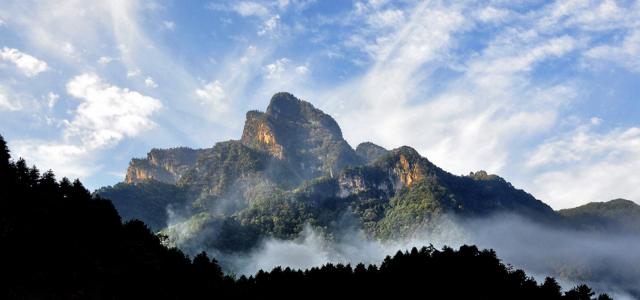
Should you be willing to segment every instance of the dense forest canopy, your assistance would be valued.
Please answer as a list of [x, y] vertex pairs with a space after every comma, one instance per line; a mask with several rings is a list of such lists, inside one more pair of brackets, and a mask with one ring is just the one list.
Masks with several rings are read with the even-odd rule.
[[[327, 296], [334, 295], [368, 296], [393, 295], [423, 295], [427, 298], [532, 299], [596, 299], [588, 286], [580, 285], [563, 293], [557, 282], [550, 277], [539, 283], [521, 271], [504, 265], [491, 250], [480, 250], [473, 246], [462, 246], [458, 251], [446, 247], [441, 250], [430, 247], [403, 252], [387, 258], [377, 266], [330, 264], [302, 271], [278, 267], [268, 272], [260, 271], [255, 276], [237, 278], [224, 274], [216, 260], [202, 253], [190, 258], [178, 249], [165, 247], [162, 242], [163, 237], [155, 234], [141, 221], [133, 220], [124, 223], [110, 201], [90, 194], [79, 180], [57, 179], [52, 171], [41, 172], [34, 166], [29, 168], [23, 159], [12, 160], [4, 139], [0, 136], [0, 254], [1, 276], [0, 297], [7, 299], [127, 299], [139, 298], [182, 299], [252, 296], [292, 298], [310, 294]], [[603, 293], [597, 299], [611, 299]]]

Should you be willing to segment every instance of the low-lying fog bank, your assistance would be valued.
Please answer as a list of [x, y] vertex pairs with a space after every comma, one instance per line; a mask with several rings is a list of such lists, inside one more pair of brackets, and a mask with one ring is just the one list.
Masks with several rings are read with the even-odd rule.
[[269, 270], [277, 266], [303, 269], [328, 263], [378, 264], [388, 255], [393, 255], [398, 251], [432, 244], [437, 248], [448, 246], [456, 248], [464, 244], [473, 244], [481, 248], [493, 248], [503, 262], [522, 269], [540, 281], [546, 276], [554, 276], [567, 289], [579, 283], [587, 283], [597, 292], [606, 292], [618, 299], [636, 299], [640, 297], [640, 236], [595, 233], [555, 228], [538, 224], [514, 215], [499, 215], [489, 218], [462, 221], [450, 217], [441, 219], [437, 226], [429, 230], [418, 230], [412, 237], [399, 241], [383, 242], [367, 238], [364, 233], [355, 230], [347, 229], [329, 239], [310, 227], [306, 228], [297, 240], [284, 240], [270, 239], [263, 241], [257, 249], [247, 254], [224, 255], [214, 249], [207, 249], [230, 273], [250, 275], [261, 269]]

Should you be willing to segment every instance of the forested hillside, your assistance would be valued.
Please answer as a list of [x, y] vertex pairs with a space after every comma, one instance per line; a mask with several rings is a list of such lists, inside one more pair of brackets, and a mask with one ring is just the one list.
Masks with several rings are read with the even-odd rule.
[[[0, 268], [0, 299], [204, 299], [248, 296], [298, 298], [311, 294], [315, 296], [342, 296], [419, 295], [427, 299], [460, 298], [494, 299], [498, 298], [521, 299], [592, 299], [594, 293], [584, 284], [562, 294], [558, 284], [549, 277], [541, 285], [521, 271], [506, 267], [491, 250], [479, 251], [475, 246], [463, 246], [458, 251], [448, 248], [437, 250], [431, 247], [396, 253], [395, 257], [388, 257], [378, 266], [327, 265], [304, 271], [276, 268], [268, 272], [260, 272], [254, 276], [237, 278], [224, 275], [217, 263], [202, 253], [191, 259], [178, 249], [165, 247], [162, 242], [163, 237], [154, 234], [143, 222], [135, 220], [123, 223], [110, 201], [90, 194], [77, 179], [72, 182], [65, 178], [57, 181], [52, 171], [42, 173], [35, 167], [27, 167], [25, 160], [12, 161], [4, 139], [0, 137]], [[596, 299], [610, 299], [605, 294]]]
[[[212, 248], [222, 252], [247, 251], [256, 247], [258, 242], [266, 238], [292, 239], [298, 236], [307, 225], [330, 234], [341, 232], [348, 226], [363, 230], [369, 237], [386, 240], [405, 238], [419, 229], [430, 228], [433, 222], [445, 214], [463, 217], [482, 217], [498, 213], [514, 213], [540, 222], [559, 223], [561, 218], [547, 205], [526, 192], [516, 188], [501, 177], [481, 171], [462, 176], [452, 174], [440, 168], [409, 146], [388, 150], [369, 142], [361, 143], [354, 151], [343, 137], [338, 123], [330, 116], [311, 104], [288, 93], [277, 93], [271, 99], [265, 112], [248, 111], [241, 139], [221, 142], [208, 149], [193, 150], [185, 148], [153, 149], [145, 159], [131, 159], [125, 182], [99, 189], [96, 194], [112, 199], [124, 218], [139, 218], [170, 237], [170, 242], [194, 252]], [[180, 216], [168, 221], [168, 209]]]

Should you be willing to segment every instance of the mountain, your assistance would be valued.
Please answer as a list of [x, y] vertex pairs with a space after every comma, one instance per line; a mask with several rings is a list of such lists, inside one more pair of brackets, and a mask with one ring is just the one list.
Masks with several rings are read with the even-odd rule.
[[370, 163], [388, 152], [388, 150], [378, 145], [374, 144], [370, 142], [363, 142], [356, 147], [356, 152], [366, 163]]
[[183, 176], [185, 172], [192, 168], [195, 164], [200, 150], [196, 150], [184, 147], [169, 149], [152, 149], [147, 155], [147, 159], [132, 159], [127, 170], [124, 183], [134, 183], [143, 182], [149, 180], [154, 180], [171, 184], [175, 184]]
[[295, 238], [307, 224], [330, 234], [348, 227], [362, 228], [370, 236], [385, 239], [402, 238], [418, 228], [426, 228], [441, 215], [452, 214], [462, 217], [484, 216], [502, 212], [511, 212], [542, 222], [558, 222], [562, 218], [547, 205], [498, 176], [479, 171], [465, 176], [457, 176], [442, 170], [409, 146], [388, 150], [369, 142], [360, 144], [355, 150], [344, 140], [340, 127], [333, 118], [311, 104], [288, 93], [277, 93], [271, 99], [265, 112], [248, 111], [241, 139], [216, 143], [212, 148], [195, 150], [182, 148], [152, 150], [145, 159], [132, 159], [124, 183], [99, 189], [96, 193], [110, 198], [125, 218], [139, 218], [169, 237], [169, 241], [186, 248], [210, 247], [225, 251], [249, 249], [264, 237]]
[[[142, 222], [136, 220], [123, 223], [115, 208], [109, 200], [90, 194], [78, 179], [72, 182], [65, 178], [58, 181], [50, 170], [42, 175], [36, 167], [28, 168], [24, 160], [12, 161], [4, 139], [0, 136], [0, 248], [0, 275], [3, 279], [0, 289], [0, 299], [185, 299], [232, 298], [294, 298], [314, 290], [315, 295], [334, 296], [337, 291], [347, 297], [380, 296], [380, 290], [371, 287], [383, 285], [396, 296], [400, 293], [408, 295], [425, 292], [433, 298], [552, 299], [590, 299], [594, 294], [588, 285], [581, 285], [563, 293], [556, 280], [548, 276], [540, 285], [521, 270], [503, 264], [493, 250], [480, 250], [474, 246], [463, 245], [457, 251], [447, 247], [437, 251], [433, 246], [402, 252], [398, 251], [393, 257], [388, 256], [378, 265], [334, 265], [330, 263], [302, 271], [278, 267], [246, 277], [226, 276], [217, 261], [202, 251], [191, 259], [179, 249], [166, 247], [162, 236], [156, 235]], [[134, 183], [123, 183], [123, 191], [147, 188], [154, 185], [170, 185], [150, 178]], [[243, 149], [236, 145], [222, 144], [233, 149]], [[612, 299], [604, 293], [596, 299]]]
[[616, 232], [627, 232], [636, 233], [640, 232], [640, 206], [632, 201], [623, 199], [616, 199], [605, 202], [592, 202], [575, 208], [559, 210], [558, 213], [568, 219], [574, 224], [582, 228], [590, 230]]
[[11, 161], [4, 139], [0, 135], [0, 246], [0, 275], [3, 279], [0, 285], [0, 299], [196, 299], [222, 297], [224, 285], [228, 285], [230, 278], [225, 279], [218, 263], [211, 260], [203, 253], [191, 259], [179, 249], [164, 247], [161, 238], [140, 221], [128, 221], [123, 223], [111, 201], [91, 195], [78, 179], [72, 182], [66, 178], [58, 181], [52, 171], [42, 173], [35, 167], [28, 168], [25, 160]]
[[309, 179], [338, 172], [347, 166], [362, 164], [363, 161], [343, 138], [341, 130], [336, 121], [331, 117], [307, 102], [299, 100], [289, 93], [278, 93], [273, 96], [265, 113], [254, 111], [248, 112], [241, 140], [242, 144], [254, 149], [261, 150], [280, 160], [286, 161], [299, 176], [305, 179]]

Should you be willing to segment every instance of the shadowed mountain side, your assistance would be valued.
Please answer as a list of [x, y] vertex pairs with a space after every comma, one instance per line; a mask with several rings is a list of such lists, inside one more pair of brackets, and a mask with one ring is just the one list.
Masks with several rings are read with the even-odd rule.
[[616, 231], [620, 233], [624, 232], [635, 233], [640, 233], [640, 206], [632, 201], [623, 199], [617, 199], [606, 202], [592, 202], [575, 208], [559, 210], [558, 213], [565, 217], [580, 228], [597, 231]]
[[370, 163], [374, 161], [381, 156], [388, 152], [388, 150], [382, 147], [377, 145], [370, 142], [366, 142], [359, 144], [356, 148], [356, 153], [362, 158], [363, 158], [366, 163]]
[[[139, 218], [154, 226], [173, 225], [164, 231], [176, 245], [194, 245], [193, 252], [212, 244], [220, 251], [250, 249], [264, 237], [295, 238], [307, 223], [329, 233], [353, 227], [362, 229], [370, 236], [383, 239], [393, 239], [405, 237], [418, 229], [428, 229], [434, 220], [445, 214], [452, 214], [458, 217], [478, 217], [504, 213], [514, 213], [537, 222], [565, 226], [577, 221], [554, 212], [549, 206], [498, 176], [479, 171], [465, 176], [457, 176], [442, 170], [409, 146], [388, 150], [368, 142], [360, 144], [355, 152], [343, 138], [340, 128], [334, 119], [309, 103], [285, 92], [273, 96], [265, 112], [253, 111], [248, 112], [241, 140], [220, 142], [210, 149], [192, 150], [152, 150], [148, 157], [149, 164], [156, 162], [148, 174], [161, 167], [176, 175], [163, 184], [175, 182], [176, 198], [167, 197], [166, 186], [150, 180], [138, 180], [131, 184], [122, 184], [96, 191], [100, 195], [108, 195], [125, 218]], [[160, 208], [163, 204], [175, 215], [167, 219], [169, 212]], [[235, 231], [241, 233], [238, 238], [230, 238]]]
[[254, 111], [248, 112], [242, 136], [242, 143], [252, 148], [262, 150], [277, 158], [285, 161], [305, 179], [309, 179], [338, 172], [346, 166], [363, 164], [363, 161], [342, 137], [342, 131], [334, 119], [309, 103], [298, 99], [288, 93], [278, 93], [273, 96], [265, 113]]
[[[154, 180], [146, 180], [134, 184], [119, 183], [113, 186], [109, 186], [101, 188], [94, 193], [108, 199], [118, 199], [113, 201], [114, 205], [124, 220], [138, 219], [144, 221], [152, 230], [157, 231], [167, 226], [167, 220], [169, 219], [168, 210], [172, 207], [179, 209], [185, 207], [190, 197], [187, 189], [182, 187]], [[144, 198], [144, 202], [139, 200]]]
[[[388, 257], [379, 265], [326, 265], [306, 271], [276, 268], [268, 272], [260, 271], [255, 276], [235, 278], [225, 275], [215, 259], [210, 259], [204, 251], [191, 259], [178, 249], [165, 247], [162, 242], [163, 237], [153, 234], [145, 224], [137, 220], [123, 223], [110, 201], [91, 196], [78, 180], [71, 182], [66, 178], [58, 181], [50, 170], [41, 175], [36, 167], [28, 168], [24, 160], [11, 161], [4, 139], [0, 135], [0, 246], [0, 275], [3, 279], [0, 285], [0, 299], [198, 299], [258, 297], [298, 298], [311, 292], [324, 296], [334, 295], [336, 291], [349, 296], [380, 295], [380, 291], [374, 287], [384, 284], [387, 291], [410, 295], [426, 291], [434, 297], [452, 296], [470, 298], [553, 299], [591, 299], [593, 293], [587, 285], [581, 285], [563, 294], [555, 279], [547, 278], [541, 285], [520, 270], [507, 269], [491, 250], [480, 251], [474, 246], [463, 246], [458, 251], [448, 248], [437, 250], [432, 247], [398, 253], [393, 257]], [[610, 299], [606, 294], [597, 299]]]

